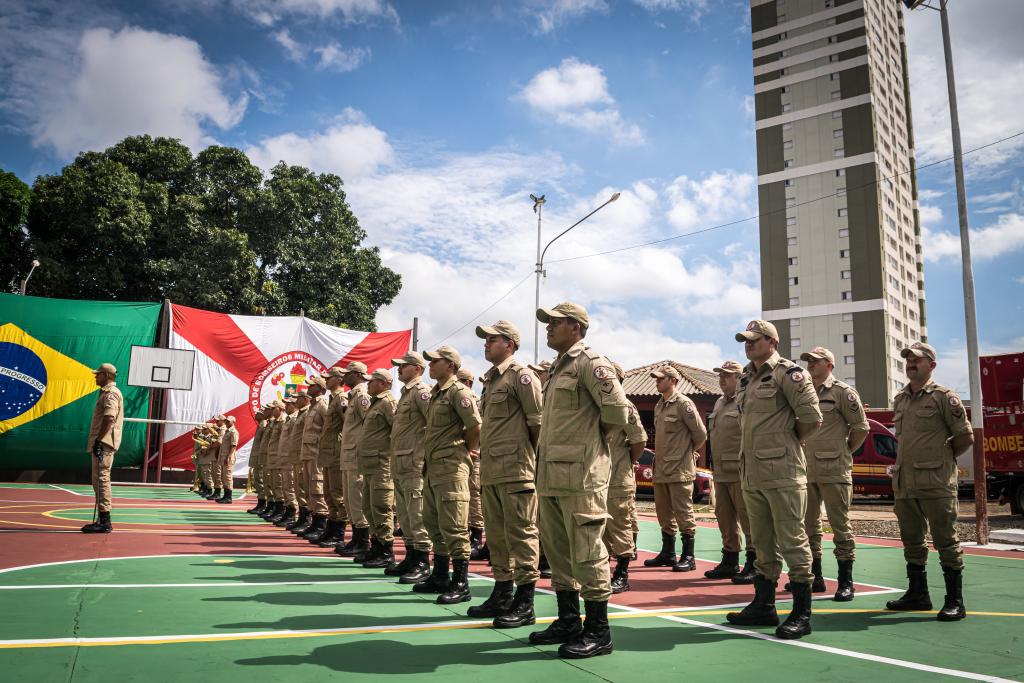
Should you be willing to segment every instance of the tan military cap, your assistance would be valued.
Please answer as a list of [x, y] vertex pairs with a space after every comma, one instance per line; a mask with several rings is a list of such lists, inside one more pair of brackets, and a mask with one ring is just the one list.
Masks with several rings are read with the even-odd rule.
[[490, 335], [497, 335], [505, 337], [511, 340], [518, 346], [521, 344], [521, 337], [518, 328], [511, 322], [504, 320], [500, 320], [490, 326], [478, 326], [476, 329], [476, 334], [479, 338], [484, 339]]
[[431, 361], [441, 359], [447, 360], [454, 363], [458, 366], [462, 365], [461, 356], [457, 350], [450, 346], [446, 345], [440, 347], [435, 351], [424, 351], [423, 356], [427, 361]]
[[283, 402], [279, 400], [275, 400], [269, 404], [269, 407], [274, 408], [282, 409], [284, 408], [284, 404]]
[[363, 379], [368, 380], [370, 379], [367, 367], [364, 363], [356, 361], [351, 361], [345, 368], [345, 373], [358, 373]]
[[234, 424], [238, 421], [234, 415], [230, 415], [225, 419], [232, 424]]
[[472, 371], [467, 368], [460, 368], [456, 374], [457, 379], [461, 381], [473, 381], [476, 379], [475, 375]]
[[294, 395], [286, 395], [282, 400], [284, 404], [294, 403], [296, 399]]
[[759, 337], [764, 336], [771, 338], [778, 342], [779, 336], [776, 328], [772, 323], [762, 320], [754, 320], [749, 323], [744, 331], [736, 334], [735, 338], [737, 342], [750, 341], [756, 341]]
[[304, 389], [300, 389], [295, 391], [292, 396], [295, 398], [309, 398], [308, 390]]
[[933, 361], [937, 360], [936, 351], [931, 345], [921, 342], [916, 342], [907, 347], [903, 348], [900, 353], [901, 357], [906, 358], [912, 355], [916, 357], [926, 357]]
[[110, 363], [103, 363], [93, 371], [93, 374], [104, 373], [115, 376], [117, 375], [117, 370], [115, 366]]
[[619, 363], [613, 361], [612, 365], [615, 371], [617, 378], [621, 383], [625, 378], [625, 371]]
[[682, 378], [679, 372], [675, 368], [670, 365], [668, 365], [651, 372], [650, 376], [655, 379], [666, 377], [670, 377], [680, 381]]
[[589, 327], [589, 319], [587, 311], [583, 306], [569, 302], [565, 302], [557, 305], [552, 309], [538, 308], [536, 314], [537, 318], [540, 322], [547, 323], [553, 318], [570, 318], [577, 321], [585, 327]]
[[315, 385], [320, 387], [326, 390], [326, 381], [324, 377], [320, 376], [313, 376], [308, 380], [311, 385]]
[[390, 360], [393, 366], [409, 365], [416, 365], [425, 368], [428, 364], [427, 362], [421, 354], [415, 351], [409, 351], [400, 358]]
[[815, 359], [825, 359], [834, 366], [835, 364], [835, 357], [833, 353], [826, 348], [818, 346], [813, 348], [808, 352], [801, 353], [800, 359], [806, 362]]
[[377, 380], [387, 383], [389, 385], [393, 383], [393, 377], [389, 369], [379, 368], [372, 373], [371, 378]]
[[545, 360], [537, 364], [529, 364], [528, 367], [535, 372], [548, 372], [553, 364], [549, 360]]
[[333, 366], [324, 375], [325, 379], [328, 377], [333, 377], [343, 379], [345, 375], [345, 369], [339, 366]]
[[721, 367], [717, 367], [712, 370], [717, 374], [743, 374], [743, 367], [739, 362], [732, 360], [727, 360], [722, 363]]

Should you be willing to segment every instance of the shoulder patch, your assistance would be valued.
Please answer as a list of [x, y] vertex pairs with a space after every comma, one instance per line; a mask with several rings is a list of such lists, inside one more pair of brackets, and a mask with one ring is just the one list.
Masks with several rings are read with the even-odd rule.
[[797, 368], [787, 373], [791, 380], [795, 383], [801, 383], [804, 379], [804, 373]]
[[614, 375], [614, 370], [608, 366], [601, 365], [594, 367], [593, 373], [595, 378], [603, 381], [611, 379]]
[[852, 403], [859, 403], [859, 398], [853, 390], [849, 390], [846, 395], [847, 399]]
[[364, 408], [368, 407], [370, 403], [370, 399], [368, 397], [364, 397], [360, 399], [360, 405]]
[[421, 400], [425, 401], [429, 401], [431, 396], [431, 395], [429, 391], [422, 391], [419, 396]]
[[694, 412], [694, 408], [692, 404], [690, 403], [686, 403], [685, 406], [685, 411], [692, 414]]
[[961, 403], [957, 396], [950, 394], [948, 398], [949, 405], [955, 408], [956, 407], [960, 406]]
[[532, 383], [532, 375], [528, 373], [524, 373], [519, 376], [519, 383], [525, 386]]
[[470, 408], [472, 404], [472, 400], [468, 397], [463, 397], [460, 401], [460, 405], [464, 408]]

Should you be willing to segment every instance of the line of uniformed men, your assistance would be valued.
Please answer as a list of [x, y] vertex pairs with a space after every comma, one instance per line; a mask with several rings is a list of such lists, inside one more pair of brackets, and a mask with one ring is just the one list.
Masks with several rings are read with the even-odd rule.
[[204, 426], [194, 429], [192, 435], [194, 445], [192, 459], [195, 464], [196, 480], [192, 490], [200, 496], [217, 503], [232, 504], [233, 471], [239, 439], [235, 415], [217, 415]]

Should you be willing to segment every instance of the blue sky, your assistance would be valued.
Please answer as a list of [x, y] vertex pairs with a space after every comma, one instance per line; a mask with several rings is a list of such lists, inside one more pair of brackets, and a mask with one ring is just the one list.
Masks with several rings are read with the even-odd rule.
[[[518, 322], [528, 340], [522, 355], [532, 358], [533, 265], [537, 223], [528, 194], [546, 194], [545, 237], [549, 238], [619, 190], [623, 197], [552, 247], [541, 301], [578, 300], [592, 309], [591, 344], [628, 367], [667, 358], [706, 367], [741, 353], [731, 334], [760, 310], [756, 220], [632, 251], [559, 263], [560, 259], [683, 234], [757, 213], [748, 4], [715, 0], [567, 0], [504, 2], [387, 2], [380, 0], [176, 0], [158, 3], [7, 1], [0, 22], [0, 166], [31, 182], [39, 174], [56, 172], [80, 150], [103, 148], [129, 134], [172, 135], [198, 150], [212, 142], [240, 147], [265, 169], [281, 159], [343, 176], [352, 207], [389, 265], [404, 275], [403, 293], [378, 316], [382, 329], [405, 327], [419, 315], [422, 343], [453, 342], [481, 370], [484, 361], [472, 327], [502, 317]], [[967, 157], [983, 351], [1024, 350], [1022, 317], [1024, 227], [1023, 136]], [[965, 149], [1023, 131], [1024, 57], [1015, 30], [1024, 23], [1024, 2], [993, 0], [984, 15], [951, 3]], [[938, 378], [966, 391], [962, 300], [952, 166], [947, 162], [921, 171], [929, 334], [942, 354]], [[919, 10], [907, 18], [918, 165], [949, 157], [950, 145], [937, 13]], [[520, 282], [520, 286], [475, 321], [476, 315]]]

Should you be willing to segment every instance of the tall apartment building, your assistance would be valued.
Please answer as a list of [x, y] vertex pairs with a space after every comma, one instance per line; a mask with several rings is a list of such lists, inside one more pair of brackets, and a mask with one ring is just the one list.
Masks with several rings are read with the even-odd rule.
[[926, 337], [924, 280], [902, 5], [895, 0], [751, 0], [763, 315], [780, 329], [780, 354], [793, 358], [819, 344], [836, 353], [835, 376], [856, 386], [864, 401], [878, 407], [887, 406], [906, 381], [899, 349]]

